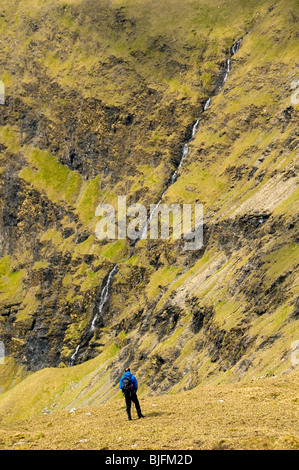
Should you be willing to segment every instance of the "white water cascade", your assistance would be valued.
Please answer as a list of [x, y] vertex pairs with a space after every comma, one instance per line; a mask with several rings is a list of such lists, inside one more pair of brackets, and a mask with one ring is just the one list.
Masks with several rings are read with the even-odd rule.
[[106, 302], [108, 298], [110, 286], [112, 282], [113, 277], [116, 273], [117, 269], [117, 264], [115, 264], [109, 274], [105, 285], [101, 292], [100, 301], [99, 305], [98, 310], [92, 321], [90, 329], [91, 332], [93, 332], [95, 328], [95, 324], [99, 315], [100, 315]]
[[[193, 126], [192, 131], [192, 135], [189, 141], [184, 144], [181, 158], [179, 164], [173, 174], [167, 187], [164, 191], [159, 200], [157, 204], [155, 204], [150, 214], [150, 215], [143, 228], [141, 236], [141, 240], [146, 238], [147, 234], [147, 229], [155, 213], [162, 201], [164, 195], [169, 187], [176, 181], [178, 172], [188, 154], [189, 149], [188, 144], [194, 137], [197, 132], [200, 121], [201, 118], [198, 118]], [[230, 47], [229, 51], [230, 57], [227, 59], [226, 64], [225, 73], [221, 85], [215, 90], [213, 95], [217, 94], [222, 88], [227, 79], [229, 73], [231, 68], [231, 57], [235, 55], [238, 51], [240, 47], [241, 41], [240, 38], [234, 45]], [[203, 107], [203, 113], [210, 107], [211, 103], [211, 96], [206, 101]]]
[[[90, 332], [93, 332], [95, 328], [95, 324], [99, 315], [102, 313], [103, 308], [107, 301], [108, 300], [109, 292], [113, 277], [116, 273], [117, 269], [117, 264], [115, 264], [109, 273], [107, 280], [101, 292], [100, 296], [100, 300], [97, 312], [94, 316], [90, 327]], [[71, 357], [70, 361], [70, 365], [74, 365], [75, 360], [80, 348], [82, 344], [82, 342], [77, 345], [77, 346], [74, 352]]]
[[204, 111], [206, 111], [210, 105], [211, 103], [211, 98], [208, 98], [208, 99], [205, 104], [203, 110]]
[[[165, 193], [170, 186], [175, 183], [179, 170], [188, 154], [189, 149], [188, 144], [195, 136], [197, 132], [201, 118], [198, 118], [193, 126], [192, 131], [191, 138], [184, 144], [181, 158], [177, 167], [172, 175], [166, 188], [161, 196], [159, 201], [155, 204], [143, 229], [140, 239], [145, 239], [147, 235], [147, 229], [155, 213], [162, 201]], [[101, 292], [99, 306], [96, 314], [94, 315], [89, 332], [93, 333], [98, 316], [102, 313], [103, 308], [109, 297], [109, 293], [113, 278], [117, 270], [117, 264], [115, 264], [109, 273], [107, 280]], [[226, 66], [224, 76], [221, 85], [216, 88], [213, 94], [214, 97], [221, 89], [226, 81], [231, 68], [231, 57], [237, 53], [240, 47], [241, 41], [240, 38], [229, 50], [230, 57], [226, 60]], [[83, 342], [81, 342], [76, 348], [70, 359], [70, 365], [74, 364], [76, 357]], [[211, 97], [209, 97], [204, 104], [202, 112], [205, 112], [211, 104]]]

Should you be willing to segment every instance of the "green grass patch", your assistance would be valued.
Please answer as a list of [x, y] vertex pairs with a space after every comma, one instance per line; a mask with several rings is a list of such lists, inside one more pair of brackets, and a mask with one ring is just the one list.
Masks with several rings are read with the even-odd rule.
[[292, 243], [285, 246], [266, 255], [265, 260], [266, 265], [265, 268], [265, 278], [263, 282], [265, 287], [269, 287], [276, 278], [279, 272], [280, 275], [289, 271], [294, 272], [299, 263], [299, 244]]
[[0, 282], [0, 304], [7, 306], [21, 303], [23, 299], [23, 280], [26, 275], [26, 270], [22, 269], [21, 271], [15, 272], [6, 273], [6, 275], [2, 275]]
[[273, 212], [273, 215], [281, 214], [285, 214], [286, 213], [292, 215], [297, 215], [299, 211], [299, 187], [295, 188], [292, 194], [281, 203], [276, 206]]
[[206, 253], [194, 266], [185, 273], [178, 276], [176, 280], [169, 285], [165, 293], [163, 294], [156, 307], [156, 311], [157, 310], [161, 309], [165, 303], [176, 290], [180, 288], [183, 284], [189, 280], [191, 281], [193, 276], [209, 262], [211, 258], [211, 253]]
[[49, 229], [45, 232], [44, 232], [40, 238], [40, 241], [43, 242], [50, 242], [55, 246], [57, 247], [58, 246], [63, 242], [63, 238], [61, 232], [58, 231], [54, 228], [50, 229]]
[[81, 255], [88, 254], [90, 254], [92, 250], [93, 245], [95, 238], [93, 235], [90, 235], [85, 241], [79, 244], [75, 245], [73, 250], [72, 259], [76, 259], [77, 257], [81, 257]]
[[81, 195], [76, 206], [76, 211], [85, 225], [89, 224], [95, 217], [95, 212], [96, 208], [99, 203], [101, 195], [101, 178], [102, 177], [98, 176], [94, 179], [86, 182]]
[[20, 144], [19, 137], [16, 130], [13, 128], [9, 126], [4, 126], [0, 127], [0, 143], [1, 143], [6, 146], [8, 151], [12, 153], [18, 153], [20, 150]]
[[10, 256], [6, 256], [6, 257], [0, 259], [0, 277], [1, 277], [6, 274], [10, 274], [11, 272], [11, 258]]
[[237, 324], [241, 318], [244, 311], [241, 303], [234, 300], [227, 301], [222, 301], [217, 303], [215, 307], [215, 313], [213, 318], [220, 328], [224, 329], [229, 330]]
[[180, 269], [176, 267], [164, 266], [166, 267], [161, 268], [153, 274], [151, 276], [149, 282], [146, 287], [146, 294], [149, 301], [154, 300], [159, 294], [163, 288], [168, 286], [171, 282], [175, 280], [179, 273]]
[[26, 292], [24, 298], [22, 299], [22, 303], [21, 307], [18, 311], [15, 322], [25, 322], [33, 316], [36, 312], [39, 305], [39, 301], [36, 296], [38, 292], [38, 287], [31, 287], [30, 290]]
[[72, 171], [67, 167], [58, 162], [56, 157], [55, 157], [48, 151], [34, 149], [25, 153], [30, 164], [30, 167], [25, 167], [20, 171], [19, 176], [31, 184], [37, 189], [42, 192], [45, 192], [49, 198], [54, 202], [60, 203], [64, 201], [71, 205], [75, 203], [79, 193], [82, 183], [82, 177], [76, 172]]
[[107, 249], [106, 249], [102, 252], [102, 256], [114, 263], [125, 259], [127, 252], [127, 244], [126, 240], [122, 239], [121, 239], [109, 244], [109, 245]]

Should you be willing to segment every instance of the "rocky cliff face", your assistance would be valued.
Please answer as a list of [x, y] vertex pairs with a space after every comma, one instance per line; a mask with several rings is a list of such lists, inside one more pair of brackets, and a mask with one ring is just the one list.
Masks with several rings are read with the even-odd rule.
[[[194, 387], [197, 383], [243, 378], [249, 375], [286, 371], [296, 366], [291, 360], [292, 344], [298, 339], [298, 107], [294, 94], [296, 90], [298, 50], [296, 2], [256, 1], [235, 10], [233, 2], [216, 2], [211, 6], [186, 2], [184, 18], [179, 13], [180, 3], [173, 0], [166, 6], [154, 1], [147, 9], [142, 2], [52, 2], [38, 7], [25, 2], [4, 2], [1, 14], [0, 78], [6, 84], [5, 104], [0, 107], [1, 208], [0, 229], [0, 336], [7, 354], [32, 372], [49, 366], [69, 367], [102, 356], [102, 368], [92, 383], [99, 382], [96, 398], [103, 396], [103, 376], [114, 386], [124, 366], [130, 363], [143, 379], [145, 392], [162, 392]], [[156, 203], [167, 188], [162, 200], [171, 203], [204, 204], [204, 240], [202, 249], [184, 252], [181, 240], [142, 240], [133, 245], [129, 240], [99, 241], [95, 236], [97, 204], [110, 203], [116, 207], [118, 195], [126, 195], [128, 203]], [[179, 165], [186, 140], [190, 149], [172, 185], [171, 176]], [[231, 47], [240, 38], [239, 51], [231, 57]], [[199, 117], [196, 135], [192, 136], [192, 128]], [[101, 305], [104, 286], [109, 294]], [[107, 277], [117, 263], [117, 270], [112, 278]], [[204, 111], [204, 105], [211, 96], [210, 106]]]

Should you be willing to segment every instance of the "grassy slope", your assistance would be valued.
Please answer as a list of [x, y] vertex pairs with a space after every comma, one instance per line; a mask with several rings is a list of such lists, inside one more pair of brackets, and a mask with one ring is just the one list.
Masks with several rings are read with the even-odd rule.
[[[177, 183], [170, 188], [167, 194], [169, 200], [178, 199], [203, 202], [208, 223], [221, 223], [224, 219], [232, 225], [237, 218], [251, 214], [272, 214], [263, 231], [250, 241], [249, 246], [228, 253], [220, 252], [212, 244], [206, 252], [206, 262], [199, 261], [197, 273], [193, 267], [189, 277], [184, 275], [182, 284], [179, 280], [164, 296], [168, 296], [179, 287], [183, 293], [177, 292], [177, 303], [187, 296], [197, 295], [200, 302], [215, 305], [215, 322], [226, 331], [243, 323], [246, 317], [251, 324], [250, 336], [255, 339], [249, 354], [242, 357], [245, 362], [247, 357], [253, 359], [253, 366], [263, 374], [268, 369], [283, 370], [287, 365], [281, 360], [298, 334], [298, 322], [289, 322], [288, 317], [294, 308], [294, 300], [298, 295], [298, 240], [284, 231], [276, 237], [270, 235], [270, 226], [277, 221], [290, 220], [298, 211], [298, 179], [295, 171], [287, 183], [284, 175], [296, 168], [298, 160], [298, 148], [285, 144], [296, 140], [298, 106], [289, 127], [284, 129], [277, 124], [284, 109], [290, 105], [290, 85], [296, 74], [295, 58], [298, 53], [298, 46], [294, 34], [287, 39], [282, 38], [273, 44], [274, 34], [280, 34], [287, 23], [290, 14], [281, 3], [275, 14], [267, 17], [258, 24], [251, 34], [244, 38], [241, 49], [232, 62], [231, 75], [222, 93], [216, 97], [191, 147], [189, 162]], [[267, 291], [281, 274], [291, 273], [288, 282], [279, 289], [278, 295], [286, 296], [277, 309], [271, 305], [265, 306], [266, 314], [258, 319], [247, 314], [250, 307], [246, 293], [256, 288], [255, 295], [263, 303]], [[255, 351], [264, 340], [276, 335], [281, 338], [269, 349], [255, 355]], [[241, 283], [242, 289], [233, 289], [234, 281], [247, 269], [251, 273], [246, 278], [247, 287]], [[261, 271], [255, 274], [249, 267], [257, 257]], [[230, 174], [238, 169], [245, 174], [233, 179]], [[247, 80], [256, 74], [260, 71], [258, 83]], [[238, 243], [231, 227], [232, 247]], [[201, 157], [196, 159], [196, 151], [201, 148]], [[210, 279], [204, 279], [207, 272], [214, 274]], [[248, 176], [253, 168], [256, 172], [253, 178]], [[163, 305], [163, 296], [158, 306]], [[249, 123], [242, 127], [242, 121]]]
[[[266, 17], [243, 42], [240, 52], [233, 62], [232, 72], [224, 90], [213, 102], [210, 111], [192, 145], [189, 164], [183, 171], [176, 184], [167, 193], [168, 200], [199, 201], [205, 203], [209, 222], [217, 222], [258, 207], [259, 212], [272, 210], [272, 223], [295, 216], [298, 199], [295, 183], [291, 177], [286, 186], [287, 193], [281, 190], [274, 205], [270, 196], [281, 183], [274, 178], [278, 170], [285, 170], [285, 174], [292, 169], [296, 155], [295, 149], [279, 154], [295, 127], [295, 117], [282, 133], [275, 128], [290, 100], [289, 86], [295, 75], [296, 45], [291, 31], [289, 40], [277, 41], [290, 18], [288, 9], [282, 1], [278, 9]], [[172, 390], [181, 390], [191, 379], [212, 384], [244, 377], [242, 366], [247, 374], [247, 382], [254, 373], [259, 376], [273, 370], [278, 373], [290, 368], [290, 346], [298, 335], [298, 321], [289, 322], [289, 316], [294, 307], [293, 301], [298, 293], [296, 275], [286, 285], [287, 296], [279, 308], [267, 310], [267, 314], [252, 319], [249, 336], [257, 339], [240, 364], [221, 372], [205, 350], [196, 351], [196, 342], [200, 341], [202, 333], [194, 337], [188, 330], [193, 309], [183, 304], [187, 294], [215, 306], [215, 324], [228, 332], [242, 321], [246, 304], [241, 290], [232, 296], [230, 289], [233, 280], [254, 261], [254, 255], [248, 246], [228, 256], [211, 245], [203, 258], [165, 291], [156, 308], [156, 313], [165, 307], [171, 295], [177, 305], [184, 305], [185, 311], [178, 328], [160, 344], [156, 344], [155, 331], [142, 336], [136, 345], [145, 358], [140, 368], [141, 378], [145, 380], [158, 353], [167, 362], [173, 361], [186, 378]], [[124, 331], [116, 339], [107, 333], [107, 349], [98, 358], [70, 369], [49, 369], [30, 376], [19, 386], [12, 389], [0, 399], [1, 414], [5, 420], [25, 418], [46, 408], [53, 409], [96, 403], [113, 395], [112, 382], [106, 365], [117, 358], [117, 352], [122, 353], [130, 335]], [[297, 398], [293, 379], [289, 379], [292, 391], [289, 397], [285, 388], [289, 385], [286, 377], [282, 400], [288, 411], [288, 425], [275, 402], [275, 386], [263, 389], [254, 390], [251, 384], [241, 397], [237, 388], [223, 388], [230, 397], [231, 408], [237, 417], [242, 411], [245, 424], [251, 415], [250, 428], [239, 428], [239, 421], [235, 417], [230, 424], [224, 420], [224, 430], [211, 426], [206, 437], [197, 429], [208, 428], [208, 420], [199, 413], [190, 427], [196, 430], [196, 439], [191, 442], [189, 433], [183, 446], [209, 448], [221, 445], [259, 448], [287, 447], [298, 446], [298, 437], [293, 426]], [[283, 233], [274, 241], [265, 230], [260, 253], [264, 276], [261, 281], [255, 277], [254, 264], [245, 283], [253, 287], [260, 284], [263, 292], [282, 274], [297, 268], [299, 252], [291, 237], [289, 242]], [[44, 163], [44, 154], [30, 153], [27, 161], [39, 169], [39, 176], [35, 178], [30, 167], [22, 169], [21, 176], [38, 188], [43, 187], [52, 200], [78, 201], [74, 196], [89, 194], [89, 190], [80, 192], [81, 176], [60, 166], [55, 166], [61, 179], [51, 179], [46, 171], [55, 161], [51, 157]], [[56, 422], [55, 415], [33, 420], [34, 430], [29, 432], [25, 423], [23, 434], [12, 427], [7, 438], [2, 437], [5, 448], [17, 441], [30, 441], [24, 446], [51, 447], [57, 433], [57, 447], [64, 447], [66, 441], [71, 449], [81, 439], [86, 439], [81, 432], [72, 437], [60, 430], [74, 416], [59, 411]], [[211, 57], [210, 67], [214, 73], [214, 62], [220, 52], [248, 29], [256, 3], [250, 3], [251, 13], [234, 7], [238, 2], [221, 5], [217, 26], [209, 32], [212, 40], [206, 54], [204, 64]], [[171, 420], [181, 418], [182, 410], [173, 415], [178, 408], [180, 397], [158, 397], [160, 408], [168, 410], [160, 417], [151, 412], [152, 400], [144, 398], [144, 405], [151, 424], [157, 426], [168, 447], [181, 436], [171, 434]], [[184, 78], [186, 84], [170, 79], [166, 81], [170, 91], [197, 100], [195, 75], [189, 70], [190, 76]], [[139, 308], [143, 307], [161, 291], [161, 277], [155, 269], [150, 269], [152, 274], [144, 294], [139, 297]], [[151, 31], [155, 30], [155, 37], [165, 33], [164, 22], [156, 23], [158, 15], [148, 21], [140, 12], [140, 29], [149, 28], [143, 39], [139, 39], [138, 50], [146, 48], [146, 40]], [[88, 430], [87, 447], [108, 447], [114, 442], [112, 448], [130, 448], [137, 443], [132, 439], [119, 444], [117, 433], [109, 438], [93, 441]], [[217, 410], [211, 400], [223, 389], [217, 387], [205, 392], [205, 399], [199, 404], [195, 392], [185, 392], [183, 396], [191, 397], [194, 408], [210, 406], [211, 415]], [[141, 249], [134, 259], [122, 264], [116, 282], [120, 287], [122, 275], [131, 273], [132, 266], [150, 265]], [[182, 272], [183, 262], [179, 259], [170, 270], [166, 259], [159, 272], [170, 282]], [[256, 161], [275, 142], [274, 150], [258, 165], [257, 176], [265, 172], [266, 176], [263, 180], [247, 178]], [[76, 207], [84, 222], [89, 223], [94, 206], [81, 200]], [[121, 316], [116, 319], [115, 324], [130, 314], [136, 294], [135, 290], [122, 305]], [[205, 19], [204, 31], [208, 30], [219, 2], [212, 9], [203, 4], [199, 6], [210, 14], [199, 17]], [[184, 30], [192, 31], [194, 16], [189, 13], [184, 17], [180, 42], [185, 36]], [[0, 134], [13, 151], [18, 144], [12, 133]], [[252, 118], [256, 129], [242, 126], [253, 106], [257, 108]], [[51, 70], [58, 80], [66, 80], [59, 62]], [[148, 440], [145, 434], [136, 447], [156, 447], [157, 443]], [[240, 179], [231, 180], [230, 173], [237, 168], [244, 173]], [[108, 81], [102, 92], [112, 100], [116, 99], [115, 90], [109, 94]], [[180, 355], [174, 362], [172, 352], [181, 342]], [[87, 425], [88, 418], [82, 409], [78, 421]], [[267, 421], [267, 430], [258, 427], [261, 416]], [[174, 17], [169, 16], [169, 31], [172, 32], [176, 10], [174, 6]], [[105, 419], [117, 421], [118, 413], [110, 415], [105, 411]], [[199, 148], [205, 148], [205, 161], [196, 155]], [[228, 409], [217, 409], [221, 423]], [[193, 12], [194, 2], [186, 2], [186, 12]], [[119, 309], [120, 298], [116, 295], [113, 300], [114, 309]], [[30, 403], [26, 399], [33, 389], [38, 391]], [[92, 408], [95, 417], [108, 408]], [[209, 69], [204, 74], [205, 86], [209, 87]], [[57, 244], [65, 249], [73, 248], [62, 244], [63, 240], [57, 236]], [[116, 47], [125, 55], [124, 44], [121, 40]], [[151, 70], [144, 67], [145, 80], [151, 76]], [[145, 397], [149, 391], [145, 385], [140, 393]], [[252, 403], [256, 414], [252, 415], [247, 403]], [[232, 148], [230, 143], [235, 134], [239, 135]], [[246, 359], [251, 365], [250, 374], [246, 371]], [[256, 349], [269, 339], [268, 347]], [[122, 403], [116, 401], [119, 413], [123, 409]], [[261, 8], [259, 15], [263, 18], [267, 9]], [[200, 34], [192, 32], [186, 42]], [[256, 66], [260, 71], [260, 83], [256, 75]], [[270, 342], [279, 333], [280, 341]], [[250, 402], [246, 401], [247, 392], [252, 394]], [[112, 259], [123, 258], [123, 251]], [[161, 57], [157, 54], [153, 59], [159, 63]], [[132, 41], [132, 48], [137, 47], [137, 39]], [[280, 430], [289, 425], [287, 434]], [[278, 76], [281, 67], [285, 72]], [[44, 436], [38, 437], [41, 428]], [[223, 128], [227, 134], [220, 135]], [[63, 185], [67, 179], [70, 186]], [[223, 438], [229, 432], [230, 438]]]
[[[212, 78], [217, 72], [226, 48], [250, 27], [256, 6], [262, 2], [256, 1], [236, 9], [236, 2], [189, 2], [184, 2], [184, 14], [177, 23], [180, 2], [171, 0], [170, 7], [155, 1], [148, 5], [141, 1], [138, 9], [134, 2], [110, 2], [108, 9], [99, 10], [96, 2], [30, 2], [30, 5], [17, 1], [2, 5], [3, 14], [0, 18], [0, 31], [5, 40], [1, 43], [2, 64], [1, 75], [6, 87], [6, 95], [21, 99], [40, 116], [51, 121], [50, 132], [58, 131], [65, 123], [62, 117], [72, 111], [69, 97], [64, 98], [48, 89], [54, 83], [67, 93], [74, 88], [82, 94], [82, 99], [97, 98], [107, 106], [119, 106], [134, 113], [136, 109], [133, 99], [144, 83], [163, 95], [162, 110], [176, 102], [198, 107], [213, 87]], [[94, 215], [97, 204], [102, 201], [115, 204], [116, 194], [124, 192], [123, 181], [116, 185], [106, 180], [102, 182], [101, 173], [86, 182], [78, 172], [63, 166], [59, 160], [65, 150], [61, 149], [57, 155], [36, 147], [37, 138], [29, 144], [22, 142], [22, 132], [12, 124], [1, 127], [0, 141], [18, 162], [21, 155], [24, 160], [17, 176], [61, 208], [71, 209], [85, 228], [93, 232], [97, 219]], [[161, 193], [163, 182], [170, 170], [163, 162], [170, 158], [168, 147], [173, 140], [178, 140], [182, 131], [193, 117], [181, 112], [179, 126], [175, 121], [172, 129], [164, 125], [160, 106], [153, 106], [150, 113], [146, 112], [143, 118], [146, 126], [154, 124], [154, 130], [141, 139], [135, 138], [133, 156], [153, 161], [152, 153], [165, 149], [161, 164], [139, 165], [127, 179], [125, 190], [128, 198], [140, 188], [149, 189], [151, 202]], [[46, 233], [37, 226], [37, 241], [45, 245], [41, 255], [46, 258], [58, 252], [62, 255], [72, 253], [75, 259], [93, 253], [102, 264], [126, 257], [127, 249], [111, 250], [94, 243], [94, 238], [78, 246], [72, 236], [65, 239], [60, 232], [75, 225], [66, 217], [62, 220], [60, 229]], [[21, 251], [15, 250], [16, 265], [29, 265], [32, 253], [20, 243]], [[121, 15], [121, 8], [134, 24], [134, 28], [127, 22], [123, 28], [116, 26], [110, 7]], [[69, 288], [66, 298], [73, 303], [83, 299], [83, 292]], [[104, 66], [113, 57], [124, 61], [124, 67], [112, 67], [110, 72]], [[20, 219], [32, 211], [30, 199], [18, 215]], [[95, 277], [98, 284], [105, 273], [96, 276], [92, 266], [85, 273]], [[95, 123], [82, 121], [81, 127], [87, 131]], [[30, 272], [25, 271], [26, 291], [30, 282]], [[107, 132], [99, 121], [97, 130], [100, 134]], [[36, 299], [36, 292], [30, 288], [29, 297]], [[71, 274], [72, 285], [77, 287], [76, 276]], [[30, 314], [36, 311], [36, 301]], [[20, 56], [24, 60], [19, 67]], [[30, 93], [37, 88], [39, 93]]]
[[5, 422], [0, 430], [0, 449], [36, 449], [99, 450], [103, 449], [116, 450], [160, 449], [165, 451], [169, 449], [199, 449], [270, 450], [274, 449], [295, 450], [299, 449], [298, 418], [298, 372], [282, 377], [268, 377], [253, 381], [249, 385], [235, 384], [234, 386], [224, 385], [217, 387], [199, 387], [193, 390], [174, 395], [145, 397], [140, 399], [142, 410], [147, 418], [141, 420], [137, 419], [135, 410], [131, 411], [133, 419], [128, 426], [123, 398], [116, 399], [111, 403], [69, 410], [63, 410], [12, 423]]
[[[282, 2], [277, 8], [264, 17], [249, 35], [244, 38], [241, 49], [232, 62], [231, 75], [223, 90], [214, 100], [190, 148], [190, 153], [177, 182], [166, 192], [166, 202], [203, 202], [205, 210], [205, 219], [210, 231], [216, 230], [215, 240], [210, 240], [203, 257], [187, 272], [176, 271], [177, 279], [165, 289], [157, 279], [154, 292], [156, 274], [152, 275], [146, 299], [139, 298], [139, 308], [152, 299], [149, 293], [162, 294], [154, 310], [154, 315], [161, 316], [171, 304], [185, 309], [173, 334], [159, 339], [159, 331], [153, 329], [143, 334], [135, 344], [143, 360], [136, 363], [145, 377], [154, 372], [157, 359], [162, 361], [164, 370], [160, 391], [169, 384], [169, 363], [174, 363], [171, 372], [185, 377], [172, 388], [176, 391], [202, 381], [212, 383], [243, 378], [250, 373], [262, 375], [272, 370], [281, 372], [292, 367], [290, 360], [291, 343], [298, 337], [298, 318], [290, 320], [298, 292], [298, 239], [295, 232], [276, 229], [289, 221], [296, 221], [298, 206], [297, 149], [295, 145], [298, 111], [296, 106], [288, 126], [280, 125], [285, 109], [290, 105], [291, 93], [290, 85], [296, 74], [296, 58], [298, 47], [294, 32], [285, 39], [283, 32], [292, 15]], [[222, 335], [223, 352], [215, 360], [202, 344], [207, 346], [207, 331], [200, 331], [195, 337], [190, 331], [190, 321], [196, 309], [196, 303], [200, 306], [213, 306], [214, 314], [210, 340], [216, 343]], [[265, 213], [271, 216], [257, 233], [238, 233], [234, 224], [244, 216], [262, 217]], [[217, 223], [221, 232], [221, 222], [227, 222], [230, 233], [226, 239], [217, 233]], [[171, 247], [167, 247], [164, 266], [171, 262]], [[172, 266], [179, 266], [181, 260], [177, 257]], [[238, 335], [244, 338], [240, 351]], [[128, 301], [127, 316], [133, 306]], [[238, 355], [235, 362], [231, 359], [235, 351]], [[189, 303], [191, 298], [196, 298], [195, 306]]]
[[[106, 106], [116, 104], [109, 101], [111, 97], [125, 101], [132, 113], [131, 98], [137, 91], [132, 84], [138, 75], [139, 84], [146, 83], [163, 95], [162, 109], [175, 102], [197, 105], [212, 89], [211, 78], [218, 70], [226, 48], [252, 25], [256, 6], [261, 3], [260, 16], [266, 12], [262, 2], [252, 2], [236, 9], [237, 3], [217, 2], [208, 5], [204, 2], [184, 2], [184, 15], [177, 21], [180, 2], [171, 0], [169, 9], [155, 1], [146, 7], [142, 1], [137, 9], [134, 2], [112, 2], [110, 6], [120, 12], [125, 5], [124, 13], [136, 23], [132, 31], [128, 25], [117, 29], [110, 10], [98, 10], [96, 2], [57, 2], [30, 2], [30, 6], [18, 1], [3, 6], [3, 15], [0, 19], [1, 35], [7, 39], [2, 42], [2, 78], [5, 83], [7, 96], [20, 97], [42, 117], [50, 119], [51, 129], [60, 128], [60, 118], [71, 111], [69, 99], [49, 93], [47, 81], [54, 82], [67, 92], [74, 87], [83, 94], [91, 93], [93, 98], [103, 99]], [[72, 305], [83, 301], [86, 291], [99, 285], [105, 274], [107, 262], [113, 262], [126, 258], [128, 251], [125, 244], [118, 243], [109, 249], [96, 243], [92, 235], [97, 219], [94, 215], [97, 204], [102, 200], [114, 203], [116, 194], [123, 191], [122, 182], [117, 186], [102, 181], [101, 173], [86, 182], [77, 171], [71, 170], [59, 162], [62, 150], [55, 156], [49, 152], [35, 147], [37, 138], [28, 145], [22, 141], [22, 132], [12, 125], [4, 125], [0, 131], [0, 141], [17, 160], [24, 159], [18, 177], [34, 189], [62, 208], [74, 211], [83, 227], [91, 231], [91, 238], [78, 245], [75, 235], [66, 237], [62, 235], [63, 230], [77, 227], [68, 217], [62, 218], [59, 230], [56, 225], [46, 232], [36, 224], [36, 242], [42, 245], [40, 256], [44, 259], [71, 254], [74, 262], [81, 263], [80, 267], [68, 270], [63, 286], [57, 287]], [[30, 264], [34, 264], [34, 276], [41, 278], [44, 266], [35, 265], [28, 243], [21, 240], [15, 250], [12, 261], [14, 274], [20, 286], [20, 299], [27, 297], [28, 301], [21, 305], [17, 318], [24, 321], [34, 315], [38, 307], [44, 308], [37, 299], [36, 287], [31, 286]], [[166, 171], [162, 163], [154, 171], [151, 165], [138, 166], [135, 174], [129, 177], [126, 192], [130, 197], [130, 186], [134, 191], [141, 186], [160, 194]], [[106, 61], [114, 55], [129, 64], [129, 74], [124, 76], [119, 72], [122, 84], [121, 89], [115, 88], [111, 96], [105, 87], [115, 84], [115, 77], [104, 77]], [[27, 228], [24, 219], [31, 215], [32, 205], [29, 196], [18, 213], [19, 233], [25, 234]], [[145, 144], [150, 155], [157, 148], [165, 148], [165, 128], [158, 139], [147, 135]], [[175, 124], [166, 140], [178, 139], [180, 131], [193, 119], [186, 111], [180, 115], [179, 129]], [[155, 123], [163, 121], [160, 108], [154, 105], [150, 115], [143, 118]], [[10, 283], [3, 282], [2, 305], [6, 305], [10, 295]], [[95, 265], [87, 268], [83, 260], [89, 253], [98, 258]], [[170, 78], [169, 73], [175, 65], [169, 66], [169, 59], [182, 65], [182, 71], [176, 68]], [[24, 66], [18, 67], [19, 57], [23, 57]], [[27, 91], [36, 89], [40, 92], [33, 96]], [[60, 33], [59, 38], [52, 34], [57, 29]], [[138, 141], [135, 153], [141, 151]], [[5, 274], [11, 277], [11, 266]], [[69, 347], [75, 347], [76, 337]], [[54, 52], [49, 52], [49, 41]], [[94, 73], [95, 62], [99, 71]], [[104, 266], [104, 270], [97, 270], [100, 265]], [[71, 337], [68, 330], [65, 337]], [[103, 15], [109, 19], [103, 21]]]

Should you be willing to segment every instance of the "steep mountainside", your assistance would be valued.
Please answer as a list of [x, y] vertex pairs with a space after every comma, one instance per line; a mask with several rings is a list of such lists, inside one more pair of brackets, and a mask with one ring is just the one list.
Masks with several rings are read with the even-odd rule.
[[[5, 367], [0, 365], [2, 391], [9, 390], [26, 376], [28, 395], [35, 389], [37, 409], [101, 402], [113, 397], [123, 367], [130, 364], [140, 378], [143, 394], [177, 392], [203, 384], [248, 380], [255, 376], [286, 373], [299, 366], [295, 350], [299, 341], [298, 134], [298, 5], [295, 0], [267, 1], [205, 0], [166, 1], [120, 0], [2, 1], [0, 12], [0, 78], [5, 86], [5, 104], [0, 106], [0, 339], [4, 343], [7, 358]], [[162, 196], [166, 204], [204, 204], [203, 246], [197, 250], [184, 250], [182, 240], [99, 240], [94, 232], [99, 219], [95, 212], [99, 203], [109, 203], [117, 209], [118, 196], [126, 196], [128, 203], [156, 204]], [[1, 403], [16, 405], [3, 394]], [[181, 161], [186, 142], [189, 152]]]

